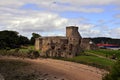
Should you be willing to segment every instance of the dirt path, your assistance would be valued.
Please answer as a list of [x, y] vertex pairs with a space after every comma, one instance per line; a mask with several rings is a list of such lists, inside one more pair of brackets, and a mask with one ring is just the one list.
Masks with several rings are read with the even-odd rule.
[[28, 68], [27, 66], [28, 71], [32, 71], [31, 70], [35, 72], [35, 74], [38, 73], [36, 74], [41, 76], [41, 74], [43, 78], [40, 77], [38, 80], [102, 80], [102, 74], [106, 73], [105, 72], [104, 70], [101, 70], [97, 68], [81, 64], [70, 62], [58, 60], [50, 59], [41, 59], [43, 58], [37, 59], [26, 59], [26, 58], [24, 59], [12, 57], [3, 57], [0, 59], [8, 59], [19, 60], [33, 64]]

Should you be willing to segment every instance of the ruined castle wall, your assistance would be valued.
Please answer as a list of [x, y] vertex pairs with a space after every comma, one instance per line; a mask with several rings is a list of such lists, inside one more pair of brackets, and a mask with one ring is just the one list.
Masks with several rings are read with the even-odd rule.
[[42, 47], [42, 52], [44, 56], [45, 54], [44, 53], [50, 54], [48, 55], [50, 56], [54, 56], [59, 55], [60, 50], [61, 52], [62, 46], [62, 45], [67, 43], [67, 39], [63, 37], [43, 37], [42, 40], [43, 38]]
[[68, 27], [66, 27], [66, 37], [70, 38], [71, 37], [81, 37], [78, 31], [78, 27], [70, 26]]
[[83, 50], [93, 50], [98, 49], [98, 48], [95, 43], [94, 44], [91, 40], [87, 38], [83, 38], [81, 41], [81, 45], [80, 45]]
[[[80, 33], [78, 32], [78, 27], [70, 26], [70, 27], [66, 27], [66, 36], [67, 36], [69, 42], [68, 42], [69, 44], [68, 44], [68, 50], [70, 50], [68, 52], [69, 53], [69, 56], [76, 56], [80, 54], [81, 51], [80, 44], [81, 44], [81, 39], [83, 38], [81, 36]], [[69, 52], [70, 51], [70, 52]]]
[[81, 41], [81, 45], [80, 45], [82, 49], [86, 50], [90, 50], [90, 43], [89, 45], [90, 39], [84, 39], [84, 37]]
[[66, 27], [66, 36], [68, 39], [70, 44], [74, 44], [75, 45], [80, 44], [81, 40], [81, 36], [78, 31], [78, 27], [69, 26], [71, 27]]
[[36, 50], [40, 50], [42, 47], [42, 39], [40, 38], [36, 38], [35, 41], [35, 48]]
[[73, 57], [79, 55], [81, 50], [80, 46], [81, 42], [81, 36], [78, 31], [78, 27], [70, 26], [71, 27], [67, 27], [66, 30], [66, 37], [57, 36], [51, 37], [41, 37], [40, 39], [36, 39], [36, 44], [35, 42], [36, 46], [36, 49], [41, 49], [41, 55], [49, 56], [54, 57], [52, 56], [57, 57]]

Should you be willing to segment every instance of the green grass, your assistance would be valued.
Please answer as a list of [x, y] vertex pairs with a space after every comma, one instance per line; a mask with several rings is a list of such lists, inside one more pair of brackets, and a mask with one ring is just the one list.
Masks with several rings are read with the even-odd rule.
[[30, 50], [34, 50], [35, 49], [33, 45], [25, 47], [23, 47], [19, 48], [19, 51], [24, 52], [28, 52]]
[[106, 57], [109, 57], [115, 54], [117, 58], [120, 58], [120, 50], [110, 50], [104, 49], [100, 49], [98, 50], [92, 50], [86, 51], [86, 52], [95, 54]]
[[34, 45], [29, 45], [31, 46], [22, 46], [21, 48], [11, 49], [9, 50], [12, 51], [16, 51], [14, 50], [19, 49], [19, 52], [26, 53], [30, 51], [31, 50], [35, 50]]
[[107, 70], [110, 70], [112, 65], [113, 65], [115, 61], [109, 60], [111, 59], [102, 58], [95, 56], [91, 55], [87, 56], [86, 55], [83, 55], [79, 56], [71, 58], [59, 58], [63, 60], [75, 62], [85, 64], [99, 68]]
[[[34, 45], [30, 45], [30, 46], [25, 47], [27, 48], [21, 48], [23, 47], [19, 48], [19, 51], [25, 53], [26, 52], [27, 53], [31, 50], [35, 50], [35, 46]], [[42, 51], [38, 50], [39, 53]]]

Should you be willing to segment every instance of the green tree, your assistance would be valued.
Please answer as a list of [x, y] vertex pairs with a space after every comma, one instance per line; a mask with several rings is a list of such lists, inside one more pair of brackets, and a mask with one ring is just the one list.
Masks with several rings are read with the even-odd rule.
[[22, 45], [28, 45], [30, 42], [28, 38], [24, 36], [20, 35], [19, 38], [19, 44]]
[[1, 48], [4, 48], [8, 47], [13, 48], [17, 46], [19, 35], [18, 37], [18, 32], [14, 31], [10, 31], [6, 30], [4, 31], [0, 31], [0, 41], [1, 45], [0, 43]]
[[120, 80], [120, 60], [118, 60], [114, 65], [111, 71], [110, 72], [110, 73], [103, 77], [103, 80]]
[[28, 38], [20, 35], [21, 36], [18, 35], [19, 33], [15, 31], [11, 31], [5, 30], [4, 31], [0, 31], [0, 49], [12, 48], [16, 48], [21, 46], [22, 45], [28, 44], [29, 42]]
[[32, 45], [34, 45], [35, 41], [35, 38], [41, 37], [42, 36], [36, 33], [32, 33], [32, 35], [31, 40], [30, 40]]

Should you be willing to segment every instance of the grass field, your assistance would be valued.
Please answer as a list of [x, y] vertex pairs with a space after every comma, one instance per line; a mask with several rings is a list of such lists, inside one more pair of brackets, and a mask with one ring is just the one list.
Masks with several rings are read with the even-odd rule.
[[110, 50], [104, 49], [101, 49], [97, 50], [90, 50], [83, 52], [85, 53], [81, 55], [73, 58], [67, 58], [69, 59], [63, 58], [63, 60], [71, 61], [74, 62], [81, 63], [93, 66], [100, 68], [107, 69], [105, 70], [110, 70], [113, 65], [116, 61], [110, 58], [114, 55], [115, 55], [117, 59], [120, 59], [120, 50]]
[[[29, 50], [34, 50], [34, 46], [30, 46], [24, 47], [24, 46], [20, 48], [19, 47], [19, 51], [24, 52], [29, 52]], [[13, 50], [15, 50], [14, 48]]]
[[59, 58], [63, 60], [75, 62], [85, 64], [99, 68], [107, 70], [110, 70], [115, 61], [105, 58], [101, 58], [93, 55], [86, 55], [88, 56], [84, 55], [80, 55], [82, 56], [79, 56], [71, 58]]
[[104, 49], [101, 49], [97, 50], [90, 50], [85, 52], [90, 53], [91, 53], [102, 56], [106, 57], [110, 57], [114, 55], [119, 59], [120, 57], [120, 50], [110, 50]]

